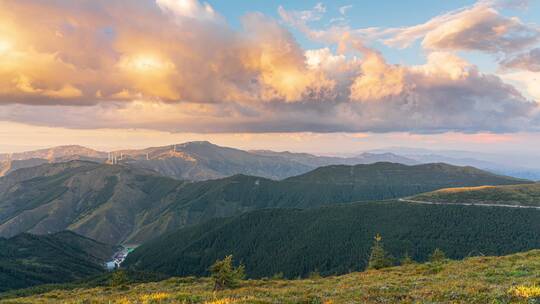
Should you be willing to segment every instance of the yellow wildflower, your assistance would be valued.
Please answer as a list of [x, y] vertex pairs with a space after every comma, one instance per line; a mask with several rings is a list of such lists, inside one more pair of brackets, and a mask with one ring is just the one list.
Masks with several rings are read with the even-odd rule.
[[219, 299], [211, 301], [208, 301], [204, 303], [206, 304], [231, 304], [237, 302], [235, 299], [227, 298], [222, 298], [224, 299]]
[[509, 290], [509, 293], [517, 297], [526, 298], [540, 298], [540, 287], [536, 286], [532, 285], [534, 286], [518, 286], [514, 287]]
[[130, 304], [131, 302], [128, 298], [124, 297], [119, 299], [118, 299], [114, 302], [117, 304]]
[[169, 293], [161, 292], [157, 292], [159, 293], [145, 294], [140, 297], [140, 299], [143, 303], [158, 302], [167, 299], [171, 296]]

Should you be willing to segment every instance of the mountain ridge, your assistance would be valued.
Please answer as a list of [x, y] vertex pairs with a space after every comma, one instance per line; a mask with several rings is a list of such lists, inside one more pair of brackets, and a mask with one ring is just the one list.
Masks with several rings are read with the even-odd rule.
[[0, 236], [11, 236], [23, 232], [44, 234], [68, 229], [105, 243], [131, 243], [138, 244], [171, 230], [200, 223], [218, 217], [227, 217], [262, 208], [312, 208], [330, 204], [397, 198], [449, 187], [509, 184], [526, 183], [514, 178], [498, 176], [490, 173], [452, 166], [438, 166], [420, 165], [410, 166], [388, 163], [348, 166], [332, 166], [320, 168], [302, 175], [280, 181], [248, 175], [235, 175], [226, 178], [195, 182], [181, 181], [160, 175], [152, 171], [124, 165], [101, 164], [87, 161], [73, 161], [65, 163], [45, 164], [40, 166], [18, 170], [0, 179]]

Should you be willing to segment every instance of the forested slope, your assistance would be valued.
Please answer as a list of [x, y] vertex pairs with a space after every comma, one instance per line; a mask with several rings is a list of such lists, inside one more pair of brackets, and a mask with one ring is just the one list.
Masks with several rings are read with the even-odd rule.
[[0, 238], [0, 292], [13, 289], [48, 283], [58, 283], [67, 282], [101, 273], [105, 271], [103, 263], [111, 257], [116, 249], [112, 246], [96, 242], [70, 232], [61, 232], [56, 234], [40, 236], [23, 234], [8, 239]]
[[248, 275], [255, 278], [282, 273], [289, 278], [306, 275], [314, 270], [326, 275], [365, 269], [374, 235], [380, 233], [389, 252], [398, 259], [408, 252], [415, 260], [422, 261], [436, 248], [441, 248], [452, 258], [462, 258], [472, 254], [501, 255], [540, 247], [540, 212], [513, 208], [408, 204], [400, 202], [375, 202], [334, 206], [308, 210], [287, 209], [261, 210], [241, 215], [234, 218], [215, 220], [163, 236], [140, 247], [127, 258], [126, 265], [135, 269], [166, 273], [172, 275], [206, 275], [209, 266], [216, 260], [232, 254], [245, 264]]

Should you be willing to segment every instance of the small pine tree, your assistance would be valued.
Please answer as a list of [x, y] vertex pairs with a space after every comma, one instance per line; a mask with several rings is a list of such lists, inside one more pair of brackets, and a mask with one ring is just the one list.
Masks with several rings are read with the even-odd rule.
[[430, 262], [442, 262], [446, 259], [446, 255], [445, 254], [441, 249], [437, 248], [436, 248], [430, 256], [429, 259]]
[[404, 256], [402, 258], [400, 262], [401, 265], [407, 265], [414, 264], [415, 262], [409, 254], [407, 251]]
[[233, 255], [228, 255], [222, 260], [217, 260], [210, 268], [211, 276], [214, 281], [214, 290], [222, 290], [228, 288], [234, 288], [238, 286], [240, 282], [245, 276], [244, 268], [243, 264], [236, 268], [233, 265]]
[[384, 249], [382, 242], [382, 238], [378, 233], [374, 239], [374, 243], [372, 249], [371, 247], [371, 252], [368, 264], [368, 269], [379, 269], [387, 267], [393, 266], [392, 259]]
[[113, 287], [117, 287], [127, 283], [128, 280], [126, 272], [123, 270], [116, 270], [111, 274], [110, 285]]

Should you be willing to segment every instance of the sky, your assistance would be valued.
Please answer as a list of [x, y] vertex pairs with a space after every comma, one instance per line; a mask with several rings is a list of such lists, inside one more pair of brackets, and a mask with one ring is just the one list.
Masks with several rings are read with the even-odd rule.
[[165, 145], [195, 140], [207, 140], [218, 144], [246, 149], [267, 149], [330, 154], [347, 153], [394, 146], [465, 150], [539, 153], [540, 146], [540, 0], [424, 1], [339, 1], [143, 0], [16, 0], [0, 0], [0, 152], [14, 152], [67, 144], [78, 144], [105, 150]]

